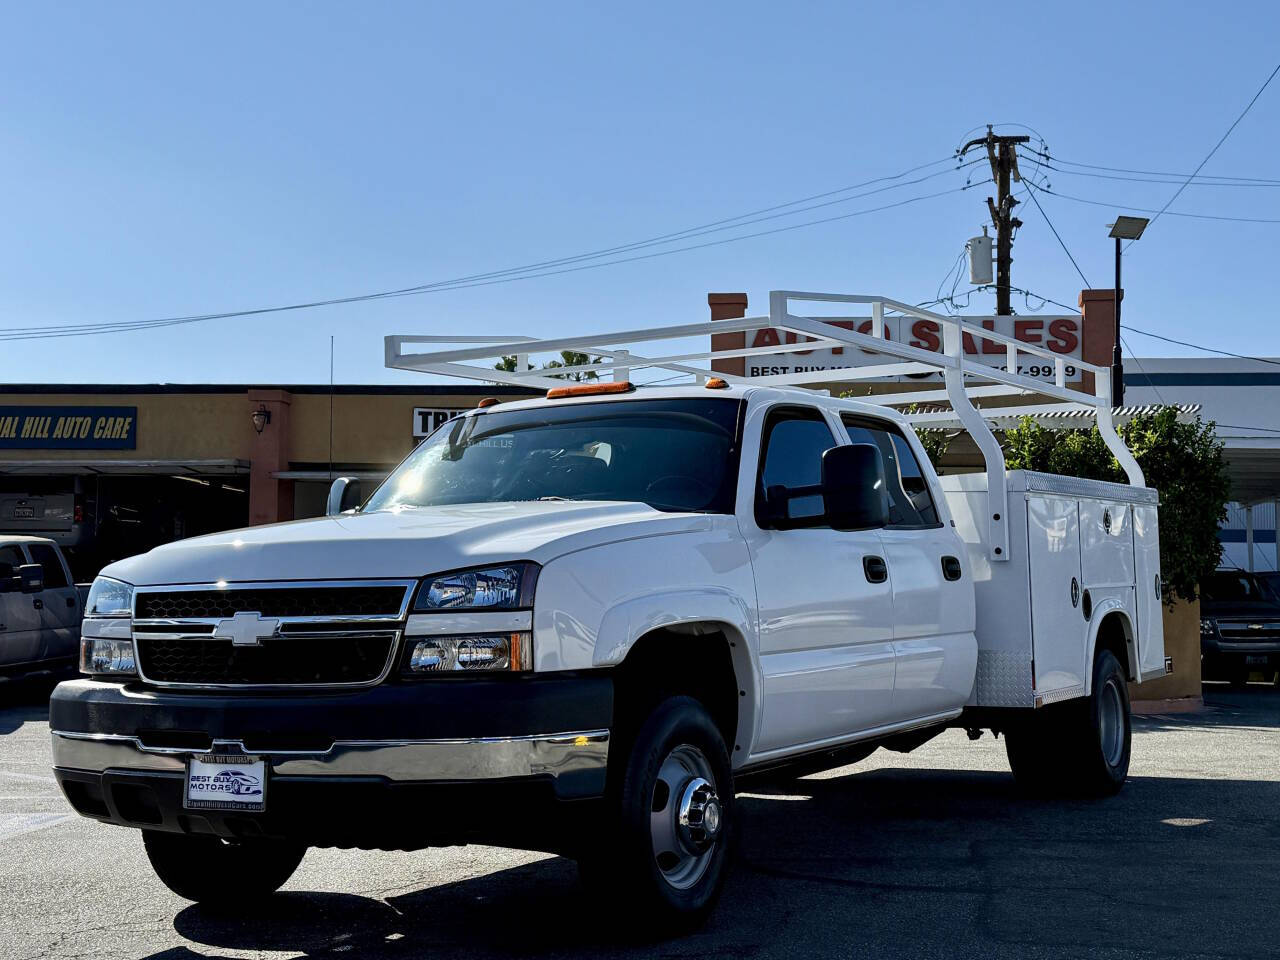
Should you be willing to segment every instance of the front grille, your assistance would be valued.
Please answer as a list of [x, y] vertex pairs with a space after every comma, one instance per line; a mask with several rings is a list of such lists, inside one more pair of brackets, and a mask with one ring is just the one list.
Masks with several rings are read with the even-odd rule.
[[256, 647], [236, 647], [229, 641], [196, 636], [134, 634], [140, 672], [148, 681], [198, 686], [221, 685], [260, 686], [295, 685], [355, 685], [372, 683], [381, 677], [390, 659], [399, 633], [385, 631], [326, 635], [300, 633], [269, 638]]
[[382, 616], [395, 618], [400, 615], [407, 589], [404, 585], [386, 586], [324, 586], [252, 588], [241, 589], [137, 592], [135, 617], [141, 620], [162, 619], [227, 618], [239, 612], [254, 611], [265, 617], [343, 617]]
[[1218, 625], [1221, 638], [1226, 641], [1239, 643], [1258, 642], [1272, 643], [1280, 640], [1280, 620], [1243, 618], [1234, 620], [1219, 620]]

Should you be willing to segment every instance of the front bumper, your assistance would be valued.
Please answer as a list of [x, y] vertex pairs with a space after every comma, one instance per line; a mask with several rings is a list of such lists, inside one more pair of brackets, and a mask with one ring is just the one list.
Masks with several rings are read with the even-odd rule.
[[[60, 685], [53, 694], [50, 711], [55, 773], [69, 801], [81, 814], [121, 825], [232, 837], [246, 835], [288, 836], [310, 843], [404, 848], [485, 838], [504, 843], [503, 830], [482, 829], [502, 825], [516, 833], [541, 811], [565, 801], [598, 798], [604, 791], [612, 710], [612, 679], [605, 673], [520, 677], [446, 679], [438, 682], [392, 683], [362, 690], [298, 695], [173, 692], [105, 681], [77, 680]], [[266, 814], [184, 809], [182, 799], [187, 758], [211, 753], [240, 754], [265, 758], [269, 772]], [[512, 797], [519, 797], [519, 809], [508, 809]], [[533, 845], [524, 835], [511, 841]]]

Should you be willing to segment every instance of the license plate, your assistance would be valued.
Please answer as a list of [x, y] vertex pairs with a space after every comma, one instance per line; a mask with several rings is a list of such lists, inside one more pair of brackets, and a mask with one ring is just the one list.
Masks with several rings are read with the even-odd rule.
[[35, 519], [35, 508], [28, 506], [18, 506], [13, 508], [13, 519]]
[[1249, 655], [1245, 657], [1246, 665], [1254, 666], [1252, 665], [1265, 666], [1268, 661], [1268, 657], [1260, 655]]
[[187, 809], [212, 809], [260, 812], [264, 810], [267, 780], [266, 760], [259, 758], [231, 755], [209, 755], [200, 757], [193, 757], [188, 760], [184, 804]]

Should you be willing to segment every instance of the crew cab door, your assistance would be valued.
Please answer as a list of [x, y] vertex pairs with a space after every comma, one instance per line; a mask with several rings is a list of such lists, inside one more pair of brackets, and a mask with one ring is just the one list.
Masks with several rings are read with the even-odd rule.
[[50, 544], [28, 542], [26, 546], [31, 562], [40, 564], [44, 572], [44, 589], [33, 596], [32, 602], [39, 607], [43, 643], [41, 659], [73, 657], [77, 652], [81, 616], [79, 594], [72, 582], [60, 551]]
[[[40, 614], [33, 601], [33, 595], [14, 590], [0, 593], [0, 666], [33, 662], [39, 659], [42, 642]], [[18, 567], [28, 562], [22, 548], [15, 544], [0, 546], [0, 576], [7, 581], [13, 577]]]
[[894, 721], [915, 720], [961, 708], [970, 694], [977, 655], [974, 590], [964, 562], [967, 558], [963, 543], [953, 529], [944, 525], [923, 467], [924, 450], [916, 451], [901, 428], [891, 421], [845, 412], [840, 419], [851, 443], [875, 445], [881, 452], [889, 500], [889, 523], [879, 531], [892, 588], [893, 608], [893, 647], [897, 666], [891, 715]]
[[751, 419], [760, 427], [759, 455], [753, 462], [748, 449], [739, 496], [739, 516], [750, 551], [756, 581], [760, 634], [760, 662], [764, 691], [761, 726], [751, 757], [827, 741], [835, 742], [890, 720], [894, 677], [891, 588], [884, 567], [884, 548], [876, 531], [839, 532], [824, 526], [822, 498], [811, 496], [788, 500], [784, 518], [773, 516], [766, 491], [770, 487], [796, 488], [820, 482], [822, 452], [837, 444], [836, 426], [815, 406], [788, 404], [759, 409]]

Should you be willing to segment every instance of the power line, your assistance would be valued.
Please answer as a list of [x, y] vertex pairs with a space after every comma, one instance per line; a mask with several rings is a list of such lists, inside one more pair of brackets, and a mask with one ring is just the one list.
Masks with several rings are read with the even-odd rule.
[[1073, 266], [1087, 289], [1092, 287], [1076, 260], [1061, 237], [1056, 228], [1040, 203], [1037, 196], [1037, 189], [1027, 180], [1028, 193], [1058, 242], [1070, 260]]
[[[298, 309], [464, 288], [481, 284], [476, 282], [496, 278], [525, 279], [517, 275], [586, 260], [598, 259], [609, 254], [663, 245], [678, 240], [734, 229], [867, 197], [892, 189], [920, 183], [951, 172], [944, 170], [869, 191], [765, 216], [746, 214], [658, 237], [559, 259], [394, 290], [284, 307], [279, 309]], [[153, 325], [169, 325], [175, 321], [196, 322], [200, 320], [226, 318], [225, 314], [165, 318], [157, 321], [135, 321], [140, 329]], [[62, 326], [58, 330], [89, 332], [93, 331], [116, 332], [121, 323], [94, 323]], [[0, 332], [13, 334], [46, 331], [47, 327], [28, 327], [0, 328]], [[764, 209], [775, 210], [806, 201], [800, 200]], [[816, 196], [827, 196], [855, 188], [848, 187]], [[974, 161], [953, 168], [962, 169], [981, 161]], [[881, 177], [867, 183], [890, 179]], [[231, 316], [246, 315], [234, 311]], [[923, 166], [937, 165], [936, 161]], [[271, 307], [262, 312], [273, 312]], [[134, 328], [125, 324], [124, 329]]]
[[[1113, 181], [1135, 182], [1159, 184], [1176, 184], [1184, 181], [1167, 177], [1155, 177], [1129, 176], [1074, 170], [1066, 170], [1045, 163], [1044, 168], [1060, 174]], [[1280, 188], [1280, 181], [1263, 182], [1229, 181], [1207, 181], [1202, 178], [1197, 178], [1189, 185], [1200, 187]]]
[[[1147, 175], [1157, 177], [1186, 178], [1188, 174], [1182, 173], [1116, 167], [1072, 161], [1056, 155], [1051, 156], [1047, 153], [1033, 152], [1047, 162], [1094, 170]], [[1194, 178], [1199, 181], [1223, 180], [1268, 185], [1280, 185], [1280, 179], [1198, 174]], [[1055, 167], [1056, 172], [1071, 172]]]
[[661, 257], [694, 250], [707, 248], [852, 218], [899, 207], [967, 190], [970, 184], [906, 199], [875, 207], [717, 240], [628, 257], [611, 259], [552, 270], [546, 270], [471, 282], [454, 282], [450, 285], [438, 284], [372, 294], [249, 310], [103, 325], [98, 328], [17, 328], [0, 331], [0, 341], [30, 340], [122, 332], [163, 327], [215, 319], [225, 319], [268, 314], [393, 297], [464, 289], [569, 273]]
[[1254, 361], [1267, 364], [1280, 366], [1280, 360], [1240, 354], [1213, 348], [1206, 347], [1202, 345], [1154, 333], [1124, 324], [1124, 328], [1138, 334], [1171, 343], [1206, 352], [1239, 359]]
[[[1177, 199], [1194, 178], [1213, 156], [1247, 114], [1280, 70], [1279, 62], [1245, 107], [1218, 141], [1182, 185], [1175, 191], [1173, 195], [1159, 210], [1152, 219], [1151, 223], [1157, 221]], [[1131, 246], [1134, 241], [1130, 240], [1126, 247]]]
[[[888, 180], [900, 180], [910, 174], [952, 160], [944, 158], [912, 168], [894, 176], [876, 178], [857, 184], [656, 237], [568, 257], [388, 291], [247, 310], [170, 317], [144, 321], [128, 321], [66, 325], [51, 330], [48, 326], [0, 328], [0, 340], [40, 339], [84, 334], [125, 332], [219, 319], [227, 319], [466, 288], [540, 277], [661, 256], [828, 222], [903, 205], [895, 203], [838, 217], [820, 219], [704, 244], [697, 244], [639, 257], [616, 258], [562, 270], [548, 268], [603, 258], [613, 254], [662, 245], [711, 233], [729, 230], [854, 200], [921, 182], [951, 172], [946, 170], [846, 197], [768, 215], [757, 216]], [[907, 204], [953, 191], [942, 192], [908, 199]], [[974, 164], [961, 164], [952, 169], [958, 170]]]
[[[1160, 210], [1131, 205], [1093, 200], [1063, 193], [1057, 190], [1040, 187], [1042, 191], [1053, 196], [1095, 206], [1117, 210], [1127, 210], [1160, 214]], [[1232, 216], [1191, 213], [1165, 210], [1163, 215], [1204, 220], [1232, 222], [1271, 224], [1280, 223], [1280, 218], [1236, 217]]]

